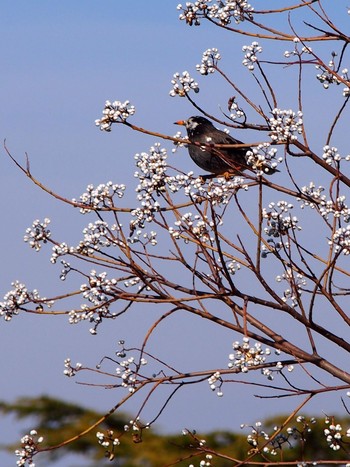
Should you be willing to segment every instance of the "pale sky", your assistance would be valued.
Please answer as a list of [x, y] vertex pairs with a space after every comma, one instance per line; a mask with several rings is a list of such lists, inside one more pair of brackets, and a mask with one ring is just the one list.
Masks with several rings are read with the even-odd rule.
[[[241, 46], [252, 41], [206, 25], [191, 28], [178, 20], [177, 1], [168, 0], [136, 1], [41, 1], [14, 0], [0, 3], [1, 38], [0, 137], [14, 156], [23, 163], [28, 152], [32, 174], [56, 192], [68, 198], [78, 198], [90, 183], [95, 185], [109, 181], [128, 184], [132, 199], [135, 182], [134, 153], [148, 150], [156, 138], [135, 133], [119, 125], [108, 134], [98, 130], [93, 121], [101, 115], [105, 100], [130, 100], [137, 110], [133, 121], [140, 126], [172, 135], [178, 130], [172, 123], [197, 113], [185, 99], [169, 97], [172, 74], [187, 70], [200, 82], [201, 90], [197, 99], [211, 111], [219, 113], [219, 106], [225, 107], [231, 91], [215, 82], [213, 77], [202, 77], [194, 70], [205, 49], [218, 46], [224, 58], [227, 72], [250, 90], [249, 72], [240, 65]], [[132, 318], [106, 322], [95, 336], [89, 335], [89, 324], [69, 325], [67, 317], [44, 317], [20, 315], [9, 323], [1, 322], [0, 333], [2, 364], [0, 399], [11, 402], [20, 396], [36, 396], [47, 394], [106, 412], [119, 398], [112, 391], [80, 386], [63, 375], [64, 358], [94, 366], [103, 355], [112, 355], [118, 340], [124, 338], [132, 345], [138, 345], [153, 317], [146, 316], [141, 326], [136, 326]], [[50, 248], [36, 254], [23, 241], [25, 230], [37, 218], [49, 217], [56, 238], [74, 244], [79, 241], [82, 228], [91, 220], [47, 195], [31, 184], [6, 156], [2, 149], [0, 194], [2, 218], [0, 261], [0, 298], [10, 289], [12, 281], [19, 280], [47, 297], [70, 286], [59, 281], [60, 266], [49, 264]], [[264, 402], [249, 403], [245, 393], [253, 391], [237, 385], [227, 390], [226, 398], [217, 398], [204, 383], [200, 390], [192, 388], [177, 396], [159, 421], [159, 428], [169, 432], [180, 432], [183, 427], [207, 430], [223, 428], [237, 431], [241, 423], [252, 423], [271, 414], [271, 406]], [[237, 338], [204, 323], [199, 336], [192, 333], [199, 320], [180, 316], [166, 327], [154, 345], [158, 350], [164, 345], [165, 356], [186, 367], [187, 352], [194, 351], [198, 356], [198, 369], [226, 365], [232, 342]], [[19, 439], [22, 434], [16, 425], [8, 432], [9, 421], [0, 422], [0, 442]], [[169, 162], [185, 171], [197, 170], [183, 149]], [[295, 406], [296, 401], [274, 401], [276, 414]], [[5, 467], [15, 466], [15, 458], [0, 453], [0, 464]], [[239, 131], [238, 139], [247, 138]], [[152, 402], [147, 415], [152, 416]], [[124, 408], [132, 413], [132, 405]], [[38, 457], [37, 465], [43, 465]]]

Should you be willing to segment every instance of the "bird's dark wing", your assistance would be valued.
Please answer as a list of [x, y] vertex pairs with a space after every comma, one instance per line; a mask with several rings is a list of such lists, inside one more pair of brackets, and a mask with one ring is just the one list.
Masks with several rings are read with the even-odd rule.
[[252, 169], [247, 165], [246, 158], [246, 152], [251, 149], [249, 147], [237, 148], [219, 148], [214, 146], [218, 144], [226, 145], [243, 144], [242, 142], [219, 130], [212, 133], [212, 140], [208, 144], [213, 145], [212, 152], [225, 162], [229, 166], [236, 171], [240, 171], [248, 169]]

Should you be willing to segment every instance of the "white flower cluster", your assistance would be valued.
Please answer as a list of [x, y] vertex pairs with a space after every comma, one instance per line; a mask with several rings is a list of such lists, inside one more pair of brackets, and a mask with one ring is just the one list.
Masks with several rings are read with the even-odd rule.
[[207, 75], [210, 73], [214, 73], [216, 67], [218, 62], [221, 58], [221, 56], [217, 48], [209, 48], [204, 52], [202, 57], [201, 64], [196, 65], [196, 68], [199, 73], [203, 75]]
[[[263, 454], [269, 454], [273, 456], [277, 456], [277, 451], [281, 448], [283, 444], [288, 443], [288, 437], [281, 433], [276, 436], [275, 433], [271, 436], [262, 428], [262, 422], [255, 422], [254, 426], [250, 426], [251, 432], [247, 437], [247, 442], [252, 446], [254, 451], [257, 452], [261, 449]], [[273, 430], [275, 432], [279, 430], [279, 426], [274, 426]], [[248, 425], [243, 424], [240, 428], [244, 428]]]
[[38, 452], [38, 445], [42, 443], [44, 439], [41, 435], [40, 438], [36, 430], [31, 430], [29, 434], [26, 435], [21, 438], [21, 448], [15, 451], [15, 455], [19, 458], [15, 464], [19, 467], [24, 466], [27, 462], [29, 467], [35, 467], [35, 464], [33, 460], [34, 455]]
[[288, 436], [295, 440], [299, 439], [300, 440], [305, 441], [305, 434], [313, 432], [312, 431], [312, 429], [310, 425], [312, 425], [316, 424], [316, 419], [312, 416], [308, 421], [304, 416], [300, 415], [296, 417], [296, 422], [303, 425], [301, 430], [299, 426], [293, 426], [286, 429]]
[[[90, 270], [89, 285], [87, 286], [86, 284], [81, 286], [81, 289], [85, 291], [94, 289], [94, 296], [96, 296], [96, 289], [99, 289], [103, 295], [98, 296], [98, 302], [105, 301], [108, 299], [104, 294], [104, 292], [109, 294], [115, 291], [115, 286], [117, 283], [117, 279], [107, 279], [107, 272], [103, 272], [99, 274], [94, 270]], [[89, 298], [87, 295], [83, 294], [85, 298]], [[95, 303], [95, 299], [91, 300]]]
[[268, 205], [268, 209], [264, 208], [262, 214], [263, 218], [267, 220], [267, 227], [264, 228], [264, 231], [267, 236], [272, 237], [278, 238], [282, 235], [284, 235], [290, 230], [301, 230], [301, 228], [298, 224], [298, 219], [296, 216], [292, 216], [290, 213], [293, 208], [293, 205], [285, 201], [279, 201], [276, 205], [273, 201]]
[[311, 54], [312, 52], [312, 48], [308, 46], [302, 46], [301, 50], [299, 50], [300, 39], [296, 37], [293, 39], [294, 45], [295, 43], [294, 50], [290, 51], [288, 51], [288, 50], [284, 52], [284, 57], [289, 58], [293, 56], [297, 56], [301, 57], [304, 54]]
[[138, 416], [135, 420], [130, 420], [129, 423], [124, 425], [124, 431], [127, 432], [131, 429], [133, 433], [133, 438], [134, 442], [137, 442], [137, 440], [140, 440], [138, 432], [142, 431], [140, 430], [143, 428], [147, 429], [149, 428], [149, 424], [143, 425], [143, 427], [141, 429], [140, 424], [140, 420]]
[[[143, 246], [149, 245], [149, 244], [153, 246], [157, 245], [158, 242], [157, 237], [157, 232], [155, 231], [146, 232], [142, 233], [142, 230], [138, 229], [140, 230], [132, 231], [132, 236], [127, 239], [128, 243], [133, 244], [138, 242], [142, 242]], [[130, 285], [134, 285], [132, 282]]]
[[135, 190], [138, 194], [137, 197], [139, 201], [150, 200], [154, 194], [158, 196], [160, 193], [165, 192], [167, 164], [167, 152], [165, 148], [161, 148], [160, 143], [155, 143], [155, 145], [151, 147], [149, 153], [144, 152], [140, 154], [136, 154], [134, 157], [136, 161], [136, 165], [139, 170], [134, 173], [134, 176], [140, 180]]
[[[328, 417], [325, 419], [325, 423], [329, 426], [328, 427], [324, 429], [324, 435], [326, 436], [326, 440], [330, 448], [335, 451], [340, 450], [342, 445], [342, 426], [339, 424], [332, 423], [330, 419]], [[347, 436], [349, 436], [350, 438], [350, 428], [347, 432]]]
[[302, 293], [302, 288], [306, 286], [306, 281], [303, 275], [299, 273], [294, 273], [292, 269], [288, 269], [283, 273], [275, 278], [277, 282], [286, 281], [290, 286], [283, 292], [283, 296], [281, 298], [284, 302], [291, 301], [291, 305], [294, 307], [298, 306], [298, 299]]
[[98, 438], [98, 443], [104, 447], [107, 448], [112, 444], [114, 446], [120, 445], [120, 443], [119, 438], [115, 437], [114, 438], [114, 434], [113, 430], [109, 430], [105, 433], [99, 432], [96, 433], [96, 437]]
[[332, 236], [332, 238], [329, 242], [329, 245], [335, 245], [335, 251], [337, 252], [341, 251], [345, 255], [349, 255], [350, 253], [350, 225], [346, 226], [348, 227], [342, 227], [336, 230]]
[[168, 94], [172, 97], [178, 96], [181, 97], [185, 97], [192, 89], [195, 93], [199, 93], [199, 86], [197, 82], [191, 77], [188, 71], [183, 71], [181, 74], [177, 72], [173, 75], [173, 79], [171, 80], [172, 88]]
[[169, 227], [169, 232], [171, 236], [177, 239], [182, 237], [187, 238], [186, 233], [191, 233], [200, 241], [204, 243], [210, 242], [214, 242], [214, 237], [211, 237], [210, 234], [215, 224], [206, 217], [208, 216], [202, 216], [197, 214], [193, 216], [192, 212], [189, 212], [182, 215], [181, 219], [175, 222], [176, 228]]
[[78, 371], [82, 368], [82, 364], [77, 362], [75, 366], [72, 366], [70, 358], [66, 358], [64, 361], [64, 365], [65, 369], [63, 373], [64, 373], [64, 375], [68, 377], [72, 377], [75, 376]]
[[[111, 233], [108, 225], [105, 221], [98, 220], [93, 223], [89, 223], [87, 227], [83, 229], [83, 233], [84, 237], [81, 243], [79, 244], [83, 244], [84, 248], [92, 249], [94, 251], [99, 251], [101, 248], [113, 246], [113, 241], [111, 237]], [[79, 252], [79, 247], [77, 249]]]
[[[143, 206], [132, 210], [130, 214], [134, 217], [130, 222], [130, 238], [127, 240], [131, 243], [134, 243], [140, 241], [141, 229], [145, 228], [145, 222], [152, 222], [154, 218], [154, 214], [159, 211], [159, 203], [155, 202], [154, 204], [148, 203], [143, 203]], [[135, 230], [139, 228], [139, 230]]]
[[218, 19], [222, 25], [230, 25], [232, 18], [236, 24], [238, 24], [246, 19], [253, 19], [252, 13], [255, 9], [245, 0], [238, 0], [234, 1], [230, 0], [218, 0], [216, 5], [211, 8], [210, 15], [214, 18]]
[[26, 304], [30, 301], [28, 289], [27, 290], [26, 286], [18, 281], [12, 282], [13, 289], [6, 293], [4, 297], [4, 301], [0, 302], [0, 316], [4, 317], [5, 321], [10, 321], [14, 315], [18, 315], [20, 308]]
[[239, 271], [241, 266], [240, 265], [236, 260], [231, 260], [226, 263], [226, 267], [228, 271], [231, 275], [233, 275], [238, 271]]
[[223, 381], [221, 377], [220, 372], [216, 371], [218, 372], [216, 372], [208, 378], [208, 383], [212, 391], [216, 391], [216, 393], [218, 397], [222, 397], [223, 395], [223, 393], [221, 389]]
[[[302, 428], [298, 427], [288, 427], [285, 434], [279, 430], [282, 428], [276, 425], [272, 428], [274, 433], [270, 434], [263, 430], [261, 422], [256, 422], [254, 426], [250, 426], [251, 432], [247, 437], [248, 442], [254, 449], [254, 451], [260, 451], [261, 448], [263, 454], [277, 455], [278, 451], [281, 451], [285, 445], [290, 448], [293, 448], [296, 440], [298, 440], [305, 444], [306, 435], [312, 431], [310, 425], [316, 423], [316, 419], [312, 418], [308, 421], [302, 416], [297, 416], [297, 422], [302, 424]], [[297, 464], [299, 467], [306, 466], [307, 463], [301, 462]], [[244, 428], [248, 425], [243, 424], [240, 428]], [[275, 432], [279, 432], [277, 437]]]
[[[107, 273], [103, 272], [99, 274], [94, 270], [91, 270], [88, 283], [80, 285], [80, 290], [84, 299], [86, 299], [90, 304], [82, 303], [79, 310], [75, 309], [69, 312], [69, 324], [76, 324], [82, 321], [87, 321], [90, 323], [94, 323], [94, 327], [89, 329], [89, 332], [94, 336], [97, 332], [97, 328], [102, 322], [104, 318], [114, 319], [118, 314], [110, 312], [109, 307], [111, 302], [115, 301], [117, 294], [121, 291], [118, 287], [118, 280], [114, 278], [110, 279], [107, 278]], [[68, 263], [63, 262], [65, 268], [62, 272], [62, 276], [69, 271], [70, 267]]]
[[303, 115], [301, 111], [295, 112], [291, 110], [283, 110], [275, 108], [272, 112], [273, 117], [270, 118], [271, 134], [271, 138], [273, 142], [285, 142], [290, 141], [297, 140], [297, 135], [302, 133], [303, 123]]
[[228, 368], [238, 368], [241, 372], [246, 373], [248, 372], [250, 368], [264, 364], [266, 360], [266, 356], [270, 356], [271, 352], [269, 348], [262, 349], [262, 343], [256, 342], [253, 347], [250, 345], [250, 341], [248, 337], [243, 337], [242, 343], [238, 341], [233, 342], [232, 346], [234, 353], [230, 354], [229, 357], [230, 362], [228, 364]]
[[[144, 152], [140, 154], [135, 154], [136, 165], [139, 170], [135, 172], [134, 176], [140, 181], [135, 190], [137, 193], [137, 199], [142, 204], [131, 212], [134, 219], [130, 221], [130, 226], [132, 234], [137, 229], [143, 229], [146, 222], [152, 222], [155, 213], [159, 211], [160, 207], [159, 202], [155, 200], [155, 196], [158, 196], [165, 191], [167, 177], [166, 173], [167, 169], [167, 154], [166, 149], [160, 147], [159, 142], [151, 147], [149, 153]], [[139, 238], [140, 231], [136, 234]], [[140, 240], [138, 238], [133, 240]]]
[[[82, 194], [79, 198], [79, 204], [83, 204], [85, 206], [79, 210], [83, 214], [91, 212], [91, 210], [97, 210], [103, 208], [108, 208], [114, 206], [113, 198], [116, 194], [118, 198], [123, 198], [126, 187], [124, 184], [114, 184], [110, 181], [105, 184], [100, 184], [96, 187], [91, 184], [86, 187], [86, 192]], [[75, 199], [71, 200], [76, 203], [78, 201]]]
[[[207, 442], [206, 440], [202, 438], [202, 439], [196, 439], [198, 447], [202, 448], [203, 447], [207, 444]], [[190, 431], [186, 428], [182, 429], [184, 430], [181, 430], [183, 436], [188, 436], [189, 434], [192, 438], [192, 436], [195, 432], [194, 431]], [[192, 464], [187, 467], [194, 467], [194, 465]]]
[[[257, 449], [261, 443], [265, 446], [264, 449], [264, 454], [269, 453], [273, 455], [276, 455], [275, 451], [270, 449], [269, 445], [266, 443], [268, 442], [270, 438], [269, 434], [262, 429], [262, 424], [260, 421], [255, 423], [255, 425], [251, 427], [251, 432], [247, 437], [247, 442], [255, 449]], [[241, 425], [241, 428], [243, 428], [247, 425]]]
[[265, 259], [266, 258], [267, 258], [269, 254], [274, 253], [278, 253], [283, 247], [285, 245], [287, 247], [289, 243], [287, 242], [284, 244], [280, 241], [275, 241], [274, 239], [270, 238], [266, 242], [270, 245], [268, 246], [264, 245], [263, 243], [262, 248], [261, 257]]
[[263, 47], [259, 46], [258, 42], [254, 41], [251, 45], [246, 45], [242, 47], [242, 51], [245, 53], [244, 58], [242, 62], [243, 65], [247, 67], [249, 71], [253, 71], [255, 67], [255, 63], [258, 61], [257, 54], [262, 52], [262, 48]]
[[211, 7], [207, 4], [211, 3], [211, 0], [200, 0], [195, 2], [186, 2], [185, 7], [181, 4], [177, 4], [177, 10], [182, 11], [178, 18], [181, 20], [185, 20], [191, 27], [194, 23], [197, 27], [200, 23], [199, 18], [204, 17], [205, 12]]
[[[244, 190], [248, 190], [248, 188], [243, 177], [235, 177], [231, 179], [227, 180], [223, 177], [219, 177], [216, 182], [210, 182], [206, 188], [200, 187], [199, 188], [197, 193], [193, 199], [197, 197], [201, 199], [206, 199], [210, 201], [212, 205], [223, 206], [227, 204], [231, 198], [233, 192], [238, 188], [243, 188]], [[194, 193], [190, 195], [193, 197]]]
[[10, 321], [14, 316], [19, 314], [20, 310], [26, 305], [30, 303], [37, 303], [38, 308], [42, 308], [43, 305], [50, 307], [55, 303], [51, 300], [48, 300], [44, 297], [40, 297], [39, 292], [35, 289], [30, 292], [25, 285], [19, 282], [20, 281], [16, 281], [11, 284], [13, 289], [6, 293], [4, 297], [4, 301], [0, 302], [0, 316], [4, 318], [5, 321]]
[[252, 13], [254, 10], [252, 6], [245, 0], [217, 0], [216, 4], [211, 4], [213, 0], [200, 0], [193, 2], [186, 2], [184, 7], [181, 3], [176, 8], [181, 11], [179, 18], [181, 20], [185, 20], [188, 25], [200, 25], [200, 19], [206, 18], [217, 19], [221, 25], [229, 25], [233, 19], [237, 25], [238, 24], [246, 19], [252, 19]]
[[[199, 462], [199, 467], [211, 467], [212, 465], [211, 461], [212, 463], [213, 456], [212, 454], [206, 454], [204, 459]], [[189, 466], [187, 467], [195, 467], [194, 464], [189, 464]], [[202, 445], [201, 444], [201, 443], [198, 444]]]
[[171, 192], [175, 193], [183, 189], [184, 194], [194, 202], [202, 202], [205, 200], [209, 201], [212, 205], [220, 206], [224, 206], [228, 203], [232, 196], [232, 193], [236, 190], [240, 188], [247, 191], [248, 187], [243, 177], [236, 177], [227, 180], [226, 178], [220, 177], [215, 180], [210, 180], [208, 184], [204, 186], [203, 181], [200, 177], [195, 179], [192, 178], [193, 172], [190, 172], [186, 175], [177, 175], [173, 177], [168, 177], [167, 182], [168, 187]]
[[[176, 153], [178, 149], [182, 147], [186, 147], [186, 144], [182, 142], [178, 141], [174, 141], [174, 146], [176, 146], [172, 149], [172, 153]], [[173, 135], [173, 137], [179, 140], [188, 140], [187, 134], [186, 136], [183, 136], [181, 131], [177, 131], [175, 135]]]
[[350, 93], [349, 73], [347, 68], [342, 69], [340, 74], [336, 67], [334, 59], [337, 54], [334, 52], [332, 52], [333, 58], [328, 62], [328, 69], [321, 65], [316, 65], [316, 69], [321, 71], [316, 76], [317, 80], [323, 85], [324, 89], [328, 89], [331, 84], [339, 85], [344, 84], [342, 80], [345, 80], [349, 82], [349, 84], [343, 88], [343, 96], [348, 97]]
[[[82, 321], [86, 321], [86, 320], [90, 322], [93, 320], [94, 315], [94, 311], [89, 308], [87, 304], [82, 304], [81, 306], [81, 310], [71, 310], [69, 313], [69, 323], [72, 324], [76, 324]], [[93, 335], [97, 334], [96, 333], [96, 329], [92, 328], [88, 331]]]
[[127, 288], [132, 287], [139, 284], [141, 280], [139, 277], [135, 276], [132, 277], [128, 279], [129, 280], [124, 281], [124, 286]]
[[[269, 381], [272, 381], [274, 379], [273, 372], [275, 370], [273, 370], [269, 368], [264, 368], [262, 369], [261, 370], [261, 374], [266, 377]], [[281, 370], [283, 367], [281, 363], [279, 362], [276, 367], [277, 370]]]
[[330, 214], [337, 218], [341, 218], [346, 223], [350, 222], [350, 209], [345, 202], [346, 198], [343, 194], [342, 196], [337, 197], [334, 203], [334, 200], [330, 200], [323, 202], [320, 208], [320, 212], [323, 217], [328, 219]]
[[243, 177], [235, 177], [228, 180], [223, 177], [219, 177], [216, 181], [210, 180], [207, 186], [203, 185], [202, 179], [198, 178], [191, 181], [189, 185], [185, 186], [184, 192], [186, 196], [188, 196], [194, 201], [200, 202], [207, 199], [213, 205], [224, 206], [228, 203], [232, 196], [232, 193], [239, 188], [241, 188], [247, 191], [248, 188]]
[[91, 334], [96, 334], [97, 326], [102, 322], [103, 318], [108, 317], [112, 318], [117, 315], [113, 313], [110, 313], [109, 308], [110, 300], [117, 292], [116, 286], [117, 284], [117, 279], [107, 279], [107, 273], [103, 272], [99, 274], [94, 270], [91, 270], [88, 284], [82, 284], [80, 288], [83, 298], [92, 304], [91, 308], [85, 304], [81, 305], [82, 312], [71, 311], [69, 315], [69, 321], [71, 324], [75, 324], [80, 321], [85, 320], [95, 324], [94, 328], [89, 329]]
[[47, 243], [48, 238], [51, 236], [51, 232], [47, 228], [50, 223], [50, 219], [46, 218], [42, 222], [38, 219], [34, 221], [31, 227], [27, 228], [24, 238], [25, 242], [29, 243], [30, 247], [35, 249], [37, 251], [41, 250], [42, 243]]
[[61, 264], [63, 265], [63, 269], [61, 271], [60, 278], [63, 282], [65, 280], [68, 274], [72, 269], [70, 263], [66, 262], [65, 260], [61, 260]]
[[62, 256], [66, 255], [70, 253], [74, 253], [74, 249], [73, 247], [69, 247], [65, 242], [61, 242], [63, 243], [55, 245], [52, 248], [52, 254], [50, 260], [51, 263], [54, 264], [56, 263], [58, 258]]
[[327, 145], [323, 147], [323, 152], [324, 150], [322, 157], [326, 162], [328, 165], [332, 165], [333, 162], [339, 162], [341, 159], [341, 157], [336, 147], [331, 147]]
[[328, 165], [336, 164], [339, 165], [340, 160], [344, 160], [349, 161], [350, 159], [350, 155], [345, 156], [347, 157], [342, 157], [339, 153], [337, 148], [335, 147], [330, 147], [329, 145], [325, 145], [323, 148], [323, 153], [322, 157]]
[[246, 115], [244, 111], [238, 104], [236, 101], [236, 97], [234, 97], [230, 99], [229, 106], [230, 114], [229, 118], [234, 121], [242, 119], [246, 117]]
[[299, 198], [301, 208], [307, 206], [313, 209], [317, 208], [323, 218], [328, 219], [331, 215], [337, 218], [341, 218], [343, 222], [348, 223], [350, 222], [350, 209], [345, 202], [346, 197], [343, 195], [338, 196], [335, 200], [331, 199], [327, 200], [326, 194], [321, 194], [325, 191], [324, 187], [320, 186], [316, 188], [313, 182], [310, 182], [309, 186], [302, 187], [301, 191], [311, 199], [309, 200], [301, 199]]
[[134, 106], [127, 100], [125, 102], [117, 101], [111, 102], [107, 99], [103, 112], [102, 111], [103, 117], [99, 119], [95, 120], [96, 126], [99, 126], [101, 131], [105, 131], [110, 132], [113, 123], [123, 123], [131, 116], [135, 114], [136, 110]]
[[[122, 382], [120, 387], [127, 388], [130, 393], [133, 393], [135, 390], [137, 374], [135, 371], [138, 367], [135, 361], [135, 357], [130, 357], [118, 363], [120, 364], [116, 369], [116, 375], [121, 378]], [[144, 366], [148, 363], [146, 359], [142, 358], [139, 363]]]
[[310, 199], [308, 200], [303, 198], [298, 198], [298, 200], [302, 209], [305, 207], [309, 207], [313, 209], [320, 204], [325, 204], [326, 196], [323, 192], [325, 191], [325, 188], [321, 186], [316, 187], [313, 181], [311, 181], [308, 186], [303, 186], [300, 191]]
[[252, 149], [247, 151], [246, 156], [247, 164], [251, 166], [255, 172], [259, 175], [263, 175], [264, 173], [268, 173], [271, 169], [275, 169], [279, 162], [283, 162], [281, 158], [276, 162], [277, 149], [272, 147], [271, 148], [271, 144], [266, 142], [258, 145], [257, 147], [253, 147]]
[[[274, 380], [274, 373], [279, 372], [284, 368], [285, 368], [285, 365], [280, 361], [278, 362], [277, 362], [275, 367], [271, 369], [272, 368], [264, 368], [261, 370], [261, 374], [267, 378], [270, 381]], [[294, 367], [293, 365], [289, 365], [287, 366], [286, 367], [288, 372], [290, 372], [294, 371]], [[280, 355], [280, 351], [278, 350], [273, 351], [276, 355]]]
[[344, 87], [343, 90], [343, 97], [348, 97], [350, 94], [350, 79], [349, 72], [347, 68], [344, 68], [342, 71], [342, 76], [341, 74], [342, 79], [347, 80], [349, 83], [349, 85]]

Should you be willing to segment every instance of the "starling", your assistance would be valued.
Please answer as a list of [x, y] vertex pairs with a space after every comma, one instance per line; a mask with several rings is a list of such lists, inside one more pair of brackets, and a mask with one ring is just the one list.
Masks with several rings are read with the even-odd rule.
[[[193, 116], [186, 120], [181, 120], [174, 123], [186, 127], [189, 141], [197, 144], [189, 144], [188, 149], [190, 156], [195, 163], [202, 169], [213, 174], [212, 176], [224, 176], [228, 178], [235, 175], [241, 175], [244, 170], [248, 170], [252, 171], [252, 167], [248, 166], [246, 156], [247, 151], [252, 149], [248, 147], [236, 148], [219, 148], [214, 146], [218, 144], [230, 145], [237, 144], [243, 144], [226, 133], [214, 127], [212, 123], [206, 118], [199, 116]], [[277, 170], [265, 164], [262, 169], [264, 173], [269, 174], [277, 172]], [[208, 175], [203, 178], [211, 178]]]

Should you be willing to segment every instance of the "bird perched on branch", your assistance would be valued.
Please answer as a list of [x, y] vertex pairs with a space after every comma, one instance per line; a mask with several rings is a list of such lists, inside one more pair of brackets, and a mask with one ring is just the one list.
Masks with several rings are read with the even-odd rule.
[[[243, 147], [231, 148], [219, 147], [216, 145], [226, 145], [243, 144], [226, 133], [214, 127], [212, 123], [206, 118], [199, 116], [193, 116], [185, 120], [181, 120], [174, 123], [186, 127], [189, 141], [195, 144], [189, 144], [188, 149], [190, 156], [195, 163], [202, 169], [213, 174], [212, 176], [207, 175], [202, 178], [209, 178], [222, 175], [228, 178], [235, 175], [241, 175], [243, 171], [248, 170], [253, 171], [252, 167], [248, 165], [246, 155], [247, 151], [251, 151], [251, 147]], [[265, 163], [261, 169], [265, 173], [269, 175], [279, 171]]]

